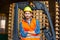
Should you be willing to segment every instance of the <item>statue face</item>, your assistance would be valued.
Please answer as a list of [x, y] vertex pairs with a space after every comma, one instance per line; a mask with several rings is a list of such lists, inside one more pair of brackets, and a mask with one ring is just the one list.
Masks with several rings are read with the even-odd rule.
[[28, 19], [32, 17], [32, 13], [31, 12], [27, 12], [27, 10], [24, 14], [25, 18]]

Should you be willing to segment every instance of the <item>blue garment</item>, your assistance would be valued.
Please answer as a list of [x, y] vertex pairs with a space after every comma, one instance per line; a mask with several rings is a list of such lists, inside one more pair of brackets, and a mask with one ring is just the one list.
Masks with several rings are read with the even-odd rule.
[[40, 24], [38, 20], [36, 20], [36, 26], [35, 33], [38, 34], [40, 33]]
[[22, 27], [22, 23], [20, 23], [20, 33], [22, 37], [26, 37], [28, 33], [26, 31], [25, 33]]
[[[22, 21], [20, 24], [20, 33], [22, 37], [26, 37], [28, 33], [29, 32], [24, 32], [23, 28], [22, 27]], [[36, 20], [36, 29], [34, 30], [36, 34], [39, 34], [40, 32], [40, 24], [38, 20]]]

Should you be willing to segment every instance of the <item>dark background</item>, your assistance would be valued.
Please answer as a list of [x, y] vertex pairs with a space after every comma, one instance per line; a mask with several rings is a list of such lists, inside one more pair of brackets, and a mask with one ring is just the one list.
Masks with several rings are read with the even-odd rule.
[[[0, 14], [2, 14], [3, 13], [6, 14], [6, 17], [7, 17], [7, 23], [6, 23], [8, 25], [9, 6], [11, 3], [21, 2], [21, 1], [29, 1], [29, 0], [0, 0]], [[56, 0], [47, 0], [47, 1], [49, 1], [49, 5], [50, 7], [49, 7], [49, 11], [53, 22], [53, 24], [55, 28], [55, 10], [56, 8], [55, 8], [55, 2], [56, 2]], [[5, 34], [2, 34], [0, 33], [0, 40], [8, 40], [8, 26], [6, 26], [6, 30], [5, 31], [7, 32]], [[39, 1], [46, 1], [46, 0], [39, 0]], [[31, 2], [32, 0], [30, 0]], [[53, 5], [51, 6], [51, 5]], [[35, 0], [36, 1], [36, 0]], [[37, 0], [38, 1], [38, 0]], [[53, 9], [52, 9], [53, 8]]]

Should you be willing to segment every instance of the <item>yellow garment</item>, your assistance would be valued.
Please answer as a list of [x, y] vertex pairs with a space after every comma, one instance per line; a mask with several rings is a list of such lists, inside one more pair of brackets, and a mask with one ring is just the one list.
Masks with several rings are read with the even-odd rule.
[[32, 12], [32, 9], [28, 6], [24, 8], [24, 11], [28, 11]]

